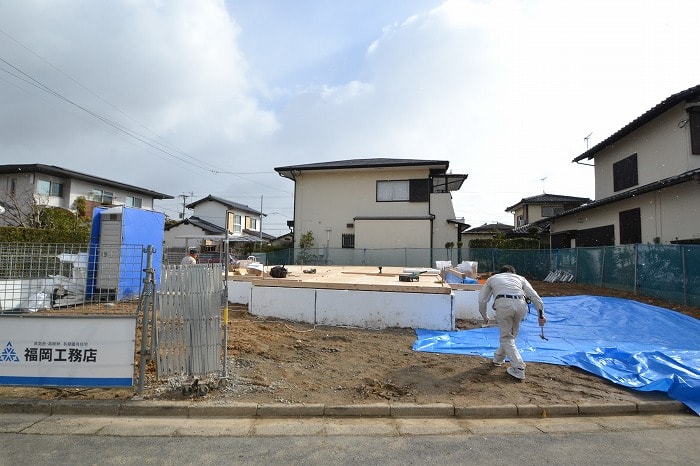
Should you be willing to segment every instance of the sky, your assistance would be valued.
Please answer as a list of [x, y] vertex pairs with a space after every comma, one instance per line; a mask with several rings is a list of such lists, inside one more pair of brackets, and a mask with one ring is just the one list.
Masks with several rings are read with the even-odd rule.
[[692, 0], [479, 1], [463, 0], [123, 0], [0, 0], [0, 163], [36, 163], [49, 164], [169, 194], [174, 200], [156, 201], [156, 209], [177, 220], [186, 204], [211, 194], [264, 211], [263, 231], [277, 237], [289, 231], [286, 223], [293, 218], [293, 182], [277, 175], [274, 167], [357, 158], [391, 158], [448, 160], [451, 173], [469, 175], [461, 189], [452, 196], [456, 215], [472, 226], [500, 222], [513, 225], [513, 215], [505, 210], [526, 197], [545, 193], [594, 198], [593, 168], [571, 160], [669, 96], [700, 83], [700, 62], [698, 58], [700, 2]]

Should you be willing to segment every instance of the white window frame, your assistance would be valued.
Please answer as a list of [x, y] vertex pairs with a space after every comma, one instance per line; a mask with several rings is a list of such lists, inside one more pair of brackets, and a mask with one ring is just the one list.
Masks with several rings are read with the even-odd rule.
[[234, 214], [234, 218], [233, 231], [234, 234], [241, 234], [242, 232], [242, 217], [243, 216]]

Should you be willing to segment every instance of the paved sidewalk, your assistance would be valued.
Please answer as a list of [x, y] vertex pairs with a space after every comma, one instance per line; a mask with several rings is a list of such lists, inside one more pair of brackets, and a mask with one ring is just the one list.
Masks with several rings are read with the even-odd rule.
[[700, 417], [686, 414], [657, 414], [638, 416], [584, 416], [545, 418], [470, 419], [460, 418], [346, 418], [326, 417], [277, 418], [201, 418], [189, 419], [178, 417], [141, 417], [86, 415], [61, 415], [0, 413], [0, 434], [53, 435], [75, 435], [109, 437], [303, 437], [336, 436], [392, 437], [439, 435], [491, 437], [497, 435], [529, 435], [634, 431], [639, 430], [689, 428], [700, 429]]
[[191, 418], [254, 418], [315, 417], [350, 418], [474, 418], [478, 419], [509, 418], [545, 418], [552, 417], [648, 414], [673, 414], [689, 412], [683, 403], [673, 400], [659, 400], [634, 402], [531, 405], [508, 405], [461, 406], [445, 403], [423, 404], [391, 403], [380, 403], [345, 405], [307, 404], [265, 404], [226, 402], [222, 400], [170, 401], [131, 399], [127, 400], [83, 400], [63, 399], [47, 400], [20, 398], [0, 398], [0, 413], [56, 415], [91, 415], [145, 417], [149, 416]]

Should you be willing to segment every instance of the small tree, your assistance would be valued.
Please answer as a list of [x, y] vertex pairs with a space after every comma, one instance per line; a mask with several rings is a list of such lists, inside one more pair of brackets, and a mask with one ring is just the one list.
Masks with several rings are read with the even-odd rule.
[[298, 262], [302, 264], [311, 262], [315, 260], [316, 258], [308, 252], [308, 249], [313, 247], [315, 240], [312, 231], [308, 231], [301, 235], [299, 242], [299, 246], [301, 250], [297, 258]]
[[445, 247], [447, 254], [447, 255], [450, 259], [451, 262], [452, 258], [452, 250], [454, 247], [454, 242], [447, 242], [445, 243]]
[[305, 250], [310, 248], [313, 247], [315, 241], [313, 233], [310, 231], [305, 232], [307, 233], [302, 234], [300, 238], [299, 245], [302, 250]]

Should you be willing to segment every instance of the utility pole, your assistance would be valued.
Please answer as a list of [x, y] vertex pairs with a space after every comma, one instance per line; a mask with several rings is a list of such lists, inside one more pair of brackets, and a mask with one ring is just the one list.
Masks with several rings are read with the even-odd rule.
[[189, 197], [193, 196], [193, 194], [191, 191], [190, 196], [189, 196], [185, 194], [182, 194], [178, 196], [182, 198], [182, 211], [179, 215], [180, 220], [181, 219], [184, 219], [185, 213], [186, 203], [186, 199]]

